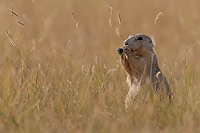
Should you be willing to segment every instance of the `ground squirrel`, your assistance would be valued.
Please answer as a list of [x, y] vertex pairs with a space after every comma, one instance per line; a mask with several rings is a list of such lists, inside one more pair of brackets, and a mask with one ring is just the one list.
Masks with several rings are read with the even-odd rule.
[[[124, 69], [128, 75], [127, 77], [127, 81], [130, 87], [130, 89], [126, 97], [125, 104], [126, 108], [130, 102], [131, 101], [136, 99], [137, 97], [138, 92], [140, 91], [144, 84], [147, 85], [150, 90], [156, 90], [157, 94], [161, 96], [167, 95], [168, 98], [171, 102], [171, 97], [170, 88], [167, 81], [165, 77], [162, 73], [158, 65], [157, 59], [156, 55], [154, 51], [154, 46], [152, 41], [151, 38], [145, 35], [135, 34], [133, 34], [129, 36], [129, 38], [124, 41], [124, 47], [122, 48], [118, 48], [117, 51], [121, 56], [121, 62]], [[155, 88], [156, 89], [151, 89], [151, 88]]]

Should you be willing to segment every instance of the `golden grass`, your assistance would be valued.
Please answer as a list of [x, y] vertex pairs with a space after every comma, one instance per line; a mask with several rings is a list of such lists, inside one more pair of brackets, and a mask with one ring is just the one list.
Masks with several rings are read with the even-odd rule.
[[[55, 1], [40, 0], [30, 1], [25, 0], [17, 1], [5, 1], [1, 0], [0, 9], [1, 20], [0, 43], [0, 132], [93, 132], [183, 132], [199, 132], [200, 116], [200, 97], [199, 68], [200, 31], [199, 0], [193, 0], [161, 1], [159, 0], [130, 0], [118, 1], [114, 0], [108, 1], [104, 0], [98, 1], [81, 0]], [[116, 48], [123, 46], [123, 40], [133, 33], [140, 33], [145, 34], [154, 38], [156, 42], [155, 48], [159, 62], [161, 68], [168, 80], [172, 89], [176, 92], [176, 100], [175, 104], [171, 105], [155, 98], [146, 102], [138, 101], [137, 105], [132, 105], [126, 112], [124, 104], [125, 97], [128, 91], [128, 86], [125, 82], [126, 76], [121, 66]], [[164, 13], [156, 19], [156, 17], [160, 12]]]

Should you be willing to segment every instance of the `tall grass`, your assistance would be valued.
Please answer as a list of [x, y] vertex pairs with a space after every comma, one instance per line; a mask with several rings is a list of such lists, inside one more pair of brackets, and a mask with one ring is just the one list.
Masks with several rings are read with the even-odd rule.
[[[148, 1], [131, 0], [119, 1], [112, 0], [92, 1], [72, 0], [62, 1], [28, 1], [24, 0], [18, 1], [5, 1], [1, 0], [0, 11], [1, 18], [0, 45], [0, 132], [93, 132], [199, 132], [200, 116], [199, 63], [200, 33], [199, 1], [195, 0], [185, 1], [162, 1], [158, 0]], [[119, 58], [116, 52], [116, 48], [123, 46], [123, 41], [128, 35], [134, 33], [140, 33], [152, 36], [155, 40], [155, 48], [159, 62], [161, 68], [168, 80], [173, 91], [175, 99], [173, 104], [161, 101], [155, 97], [152, 101], [145, 97], [133, 104], [126, 111], [124, 103], [129, 88], [125, 81], [126, 75], [121, 66]], [[11, 15], [12, 10], [19, 16]], [[9, 31], [10, 37], [4, 32]], [[17, 46], [11, 45], [12, 40]], [[164, 13], [156, 18], [160, 12]], [[109, 23], [109, 18], [112, 24], [112, 28]], [[112, 7], [112, 14], [110, 13], [111, 9], [108, 7]]]

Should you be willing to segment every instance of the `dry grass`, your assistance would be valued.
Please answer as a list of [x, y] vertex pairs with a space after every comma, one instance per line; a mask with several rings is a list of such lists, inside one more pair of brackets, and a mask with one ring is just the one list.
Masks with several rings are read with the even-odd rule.
[[[193, 132], [199, 132], [200, 116], [200, 87], [199, 79], [200, 59], [199, 55], [200, 43], [200, 24], [199, 8], [200, 2], [197, 0], [182, 0], [172, 1], [148, 0], [144, 1], [140, 0], [109, 1], [69, 0], [52, 1], [42, 0], [29, 1], [25, 0], [17, 1], [12, 0], [6, 1], [1, 0], [0, 9], [1, 21], [0, 42], [0, 132], [93, 132]], [[155, 99], [145, 102], [139, 101], [137, 105], [133, 105], [126, 113], [124, 103], [128, 88], [125, 82], [126, 76], [120, 64], [118, 56], [116, 52], [116, 48], [123, 45], [123, 41], [130, 33], [139, 33], [146, 34], [153, 37], [156, 42], [156, 50], [161, 68], [170, 83], [171, 88], [175, 90], [176, 94], [176, 104], [172, 105]], [[156, 19], [156, 17], [160, 12], [164, 13]]]

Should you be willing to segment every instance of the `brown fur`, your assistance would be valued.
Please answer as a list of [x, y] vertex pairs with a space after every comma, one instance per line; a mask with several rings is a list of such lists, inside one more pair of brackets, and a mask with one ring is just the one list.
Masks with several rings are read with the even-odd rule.
[[[129, 92], [126, 98], [126, 107], [127, 105], [131, 100], [136, 98], [138, 93], [142, 88], [143, 84], [145, 84], [150, 88], [155, 88], [159, 95], [165, 94], [162, 92], [166, 92], [168, 93], [164, 93], [168, 95], [169, 99], [171, 99], [170, 90], [168, 83], [165, 77], [162, 73], [158, 65], [157, 58], [153, 48], [154, 47], [151, 38], [145, 35], [134, 34], [129, 36], [129, 38], [124, 41], [124, 44], [123, 51], [121, 54], [121, 62], [124, 69], [128, 75], [127, 81], [128, 81], [130, 88]], [[165, 90], [167, 91], [162, 91]]]

